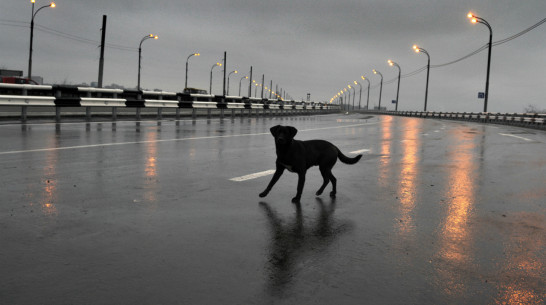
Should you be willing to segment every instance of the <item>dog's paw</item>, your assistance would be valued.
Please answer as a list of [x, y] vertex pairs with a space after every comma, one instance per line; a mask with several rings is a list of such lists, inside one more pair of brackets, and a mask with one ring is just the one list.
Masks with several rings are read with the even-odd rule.
[[300, 203], [300, 197], [296, 197], [292, 198], [291, 202], [294, 203]]
[[334, 192], [330, 192], [330, 196], [331, 198], [335, 198], [336, 197], [336, 193]]
[[261, 193], [260, 192], [259, 197], [261, 197], [262, 198], [267, 196], [269, 194], [267, 193], [269, 192], [265, 191]]
[[323, 192], [319, 190], [319, 191], [316, 192], [316, 196], [318, 196], [322, 195]]

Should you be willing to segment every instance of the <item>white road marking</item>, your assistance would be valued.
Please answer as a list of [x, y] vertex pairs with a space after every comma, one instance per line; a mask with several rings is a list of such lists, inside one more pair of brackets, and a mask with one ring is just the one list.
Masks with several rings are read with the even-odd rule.
[[368, 152], [371, 150], [367, 149], [362, 149], [360, 150], [349, 152], [351, 154], [358, 154], [366, 152]]
[[272, 169], [273, 170], [268, 170], [260, 172], [247, 175], [239, 177], [237, 177], [229, 179], [229, 180], [237, 182], [239, 182], [253, 179], [266, 176], [271, 175], [276, 171]]
[[[56, 151], [60, 150], [79, 149], [99, 147], [118, 146], [125, 145], [146, 144], [150, 143], [169, 142], [175, 142], [192, 140], [211, 139], [229, 138], [236, 137], [254, 136], [261, 135], [270, 135], [269, 131], [264, 133], [244, 134], [232, 135], [212, 136], [198, 137], [184, 138], [180, 138], [157, 140], [141, 141], [127, 142], [109, 143], [97, 144], [74, 146], [61, 147], [47, 148], [24, 150], [16, 151], [8, 151], [0, 152], [0, 155], [16, 154], [20, 153], [39, 152]], [[322, 130], [328, 130], [355, 127], [378, 124], [375, 122], [372, 123], [365, 123], [349, 125], [339, 126], [335, 126], [318, 128], [299, 130], [299, 132], [313, 131]]]
[[523, 137], [510, 134], [507, 134], [499, 133], [499, 135], [512, 137], [520, 139], [527, 141], [534, 141], [531, 139]]

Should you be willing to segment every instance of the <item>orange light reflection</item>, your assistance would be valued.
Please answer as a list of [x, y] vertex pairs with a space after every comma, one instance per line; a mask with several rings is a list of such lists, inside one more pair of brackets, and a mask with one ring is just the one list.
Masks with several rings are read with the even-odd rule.
[[415, 227], [413, 220], [412, 213], [416, 204], [416, 179], [419, 173], [418, 163], [419, 161], [418, 148], [420, 147], [419, 128], [423, 120], [408, 120], [404, 130], [402, 145], [403, 153], [403, 157], [401, 161], [402, 168], [400, 172], [399, 181], [398, 196], [401, 204], [400, 207], [400, 218], [398, 222], [399, 232], [403, 235], [407, 235], [411, 233]]
[[466, 268], [472, 268], [473, 253], [471, 247], [473, 237], [468, 228], [468, 222], [474, 205], [475, 195], [476, 175], [477, 168], [476, 159], [473, 153], [476, 145], [474, 142], [475, 138], [468, 135], [462, 131], [455, 131], [454, 137], [450, 142], [455, 143], [448, 148], [450, 159], [451, 170], [448, 180], [449, 186], [446, 195], [449, 205], [447, 209], [447, 215], [440, 233], [440, 245], [439, 256], [441, 263], [445, 265], [437, 270], [441, 279], [439, 283], [448, 295], [456, 295], [465, 291], [465, 282], [458, 270], [463, 267]]

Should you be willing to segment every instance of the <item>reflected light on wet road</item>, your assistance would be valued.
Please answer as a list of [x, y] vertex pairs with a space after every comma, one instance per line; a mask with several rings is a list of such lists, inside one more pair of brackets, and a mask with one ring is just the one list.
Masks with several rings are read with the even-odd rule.
[[475, 136], [466, 134], [461, 130], [456, 130], [450, 135], [452, 144], [448, 148], [448, 158], [450, 169], [446, 194], [448, 204], [446, 217], [440, 229], [440, 247], [438, 255], [443, 266], [436, 269], [441, 280], [437, 284], [449, 295], [463, 293], [465, 289], [465, 282], [460, 273], [460, 268], [467, 268], [472, 265], [474, 250], [472, 246], [473, 237], [469, 229], [468, 223], [475, 201], [475, 188], [477, 181], [476, 172], [477, 166], [475, 152]]
[[401, 168], [399, 176], [399, 181], [398, 196], [401, 204], [399, 209], [400, 211], [400, 218], [398, 224], [399, 234], [406, 236], [411, 234], [415, 227], [412, 214], [416, 204], [416, 180], [420, 173], [418, 166], [419, 160], [418, 149], [421, 145], [419, 136], [421, 120], [409, 120], [405, 126], [402, 141], [403, 156], [401, 162]]
[[[46, 159], [46, 164], [44, 168], [44, 174], [41, 183], [44, 183], [43, 193], [40, 199], [40, 203], [42, 211], [45, 215], [49, 216], [53, 216], [57, 214], [57, 209], [55, 204], [55, 200], [57, 200], [57, 175], [58, 151], [52, 151], [48, 153]], [[56, 142], [56, 137], [52, 135], [52, 140]], [[58, 146], [58, 143], [54, 144]]]
[[544, 262], [540, 259], [545, 247], [546, 237], [539, 233], [539, 229], [544, 226], [546, 219], [535, 214], [531, 213], [522, 213], [517, 215], [517, 219], [524, 219], [520, 224], [512, 229], [512, 233], [508, 241], [505, 245], [504, 252], [507, 258], [505, 263], [499, 265], [500, 273], [497, 277], [499, 278], [499, 290], [501, 297], [496, 300], [496, 304], [527, 304], [536, 305], [545, 304], [546, 300], [546, 294], [540, 292], [545, 288], [541, 284], [544, 280]]
[[391, 161], [392, 131], [392, 118], [386, 117], [381, 120], [380, 130], [381, 132], [381, 144], [379, 166], [379, 173], [378, 182], [380, 186], [385, 187], [389, 187], [389, 173], [390, 169], [391, 169], [389, 165]]
[[156, 193], [157, 193], [157, 154], [157, 142], [152, 141], [157, 139], [158, 135], [157, 131], [153, 132], [149, 131], [146, 136], [146, 140], [150, 141], [150, 142], [146, 147], [145, 183], [144, 188], [145, 188], [144, 199], [145, 200], [150, 203], [156, 203], [157, 199]]

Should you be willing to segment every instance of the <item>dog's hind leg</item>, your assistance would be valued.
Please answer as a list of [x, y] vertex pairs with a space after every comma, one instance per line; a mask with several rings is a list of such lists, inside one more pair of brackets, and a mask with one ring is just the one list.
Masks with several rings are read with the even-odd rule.
[[320, 196], [323, 192], [328, 183], [329, 183], [330, 179], [331, 172], [327, 170], [323, 167], [319, 167], [321, 174], [323, 178], [323, 183], [322, 185], [316, 193], [316, 196]]
[[337, 190], [337, 180], [334, 176], [331, 171], [331, 169], [329, 169], [328, 172], [329, 172], [330, 180], [332, 184], [332, 191], [330, 193], [330, 197], [334, 198], [336, 196]]

